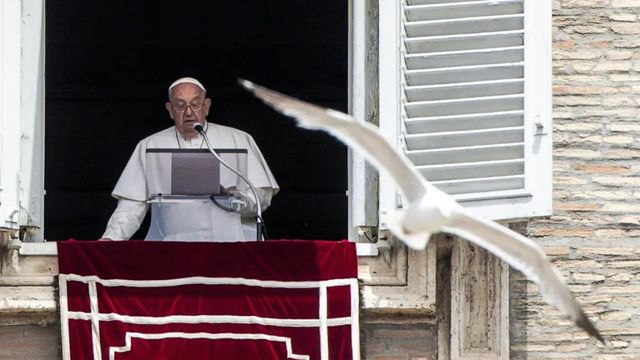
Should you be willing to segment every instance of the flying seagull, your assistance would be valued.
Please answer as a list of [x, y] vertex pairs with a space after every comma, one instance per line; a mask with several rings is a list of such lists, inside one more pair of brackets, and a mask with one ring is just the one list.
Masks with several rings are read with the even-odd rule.
[[459, 236], [493, 253], [535, 282], [546, 299], [557, 306], [581, 328], [604, 344], [604, 339], [586, 316], [560, 275], [538, 245], [529, 239], [505, 227], [474, 214], [457, 203], [452, 197], [433, 186], [419, 173], [405, 156], [397, 151], [379, 132], [378, 128], [366, 122], [358, 121], [346, 114], [311, 104], [267, 89], [246, 80], [239, 80], [240, 84], [279, 112], [295, 118], [300, 127], [315, 130], [324, 130], [360, 153], [379, 170], [388, 173], [397, 184], [408, 203], [406, 207], [389, 216], [388, 225], [393, 234], [411, 248], [417, 250], [424, 250], [432, 233], [443, 232]]

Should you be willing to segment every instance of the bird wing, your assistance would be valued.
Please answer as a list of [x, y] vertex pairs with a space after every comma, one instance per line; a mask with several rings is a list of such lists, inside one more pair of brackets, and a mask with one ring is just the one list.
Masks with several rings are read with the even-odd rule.
[[422, 198], [428, 189], [423, 179], [406, 157], [400, 155], [387, 140], [380, 135], [378, 128], [368, 123], [358, 121], [346, 114], [314, 105], [270, 90], [246, 80], [240, 80], [240, 84], [252, 92], [259, 98], [280, 112], [296, 119], [299, 126], [309, 129], [324, 130], [337, 138], [360, 153], [377, 168], [388, 173], [394, 180], [409, 202]]
[[[449, 196], [435, 188], [418, 173], [406, 157], [397, 152], [394, 147], [381, 136], [377, 128], [367, 123], [357, 121], [347, 114], [327, 109], [286, 96], [254, 84], [242, 79], [241, 84], [267, 103], [286, 115], [294, 117], [303, 128], [325, 130], [359, 152], [380, 170], [385, 171], [393, 178], [410, 202], [419, 202], [428, 192], [432, 192], [437, 202], [456, 201]], [[454, 234], [470, 241], [496, 255], [537, 283], [542, 293], [549, 302], [555, 304], [579, 326], [603, 343], [603, 338], [587, 318], [557, 271], [551, 264], [541, 248], [529, 239], [492, 221], [485, 220], [456, 204], [449, 210], [449, 220], [442, 231]], [[423, 236], [423, 234], [411, 234], [398, 227], [391, 227], [394, 234], [410, 244], [413, 236]]]
[[486, 220], [466, 209], [461, 207], [455, 207], [451, 213], [449, 222], [441, 231], [457, 235], [468, 240], [498, 256], [514, 268], [520, 271], [537, 284], [542, 294], [548, 302], [554, 304], [567, 315], [579, 326], [592, 336], [604, 344], [604, 340], [595, 327], [588, 319], [565, 283], [559, 272], [555, 269], [540, 247], [529, 239], [511, 230], [492, 221]]

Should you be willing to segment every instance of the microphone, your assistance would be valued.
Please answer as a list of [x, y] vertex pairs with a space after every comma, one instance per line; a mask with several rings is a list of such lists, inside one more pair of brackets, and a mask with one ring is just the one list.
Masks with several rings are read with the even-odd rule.
[[193, 128], [194, 130], [203, 136], [204, 136], [204, 129], [202, 125], [200, 123], [196, 122], [195, 124], [194, 122]]
[[237, 170], [226, 163], [212, 147], [202, 125], [196, 122], [193, 126], [193, 129], [199, 133], [202, 136], [209, 151], [221, 164], [227, 168], [245, 182], [248, 186], [256, 202], [256, 229], [257, 241], [263, 240], [263, 230], [264, 222], [262, 218], [262, 210], [259, 198], [255, 187], [249, 179], [243, 175]]

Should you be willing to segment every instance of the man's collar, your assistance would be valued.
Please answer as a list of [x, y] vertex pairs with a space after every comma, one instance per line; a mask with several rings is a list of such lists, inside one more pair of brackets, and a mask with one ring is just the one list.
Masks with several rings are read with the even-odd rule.
[[[193, 138], [186, 138], [182, 133], [178, 132], [174, 124], [174, 126], [175, 130], [178, 135], [182, 141], [187, 142], [198, 139], [198, 138], [202, 136], [199, 134], [197, 134], [197, 136]], [[209, 125], [208, 121], [205, 121], [204, 124], [204, 130], [205, 134], [207, 133]]]

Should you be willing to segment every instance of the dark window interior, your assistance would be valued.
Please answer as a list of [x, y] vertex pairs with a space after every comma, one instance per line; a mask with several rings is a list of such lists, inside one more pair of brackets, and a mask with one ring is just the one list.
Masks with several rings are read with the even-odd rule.
[[[111, 0], [107, 1], [58, 0], [46, 2], [46, 79], [45, 238], [50, 241], [72, 238], [85, 240], [99, 238], [116, 203], [110, 193], [138, 140], [173, 124], [164, 107], [168, 84], [181, 76], [194, 76], [203, 82], [213, 103], [208, 120], [250, 132], [261, 149], [282, 190], [264, 215], [270, 238], [341, 239], [347, 236], [347, 177], [346, 148], [324, 133], [298, 129], [293, 121], [274, 112], [240, 88], [235, 81], [241, 77], [303, 99], [343, 111], [347, 108], [347, 50], [348, 33], [347, 2], [286, 0], [272, 1], [186, 1], [172, 2]], [[144, 238], [148, 225], [148, 218], [134, 238]]]

